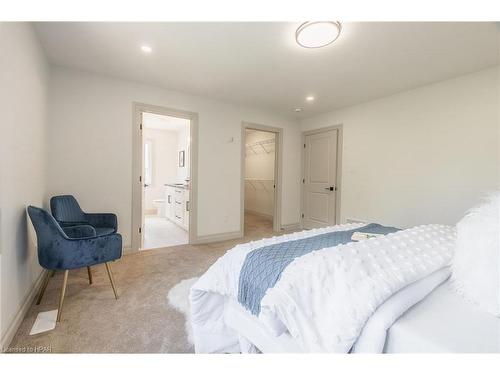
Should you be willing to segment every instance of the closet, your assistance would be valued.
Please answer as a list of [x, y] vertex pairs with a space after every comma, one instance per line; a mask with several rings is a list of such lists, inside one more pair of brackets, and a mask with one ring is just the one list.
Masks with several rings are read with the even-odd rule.
[[276, 140], [275, 133], [250, 129], [246, 129], [245, 146], [245, 195], [244, 200], [245, 214], [250, 214], [262, 216], [272, 219], [274, 210], [275, 182], [275, 142]]

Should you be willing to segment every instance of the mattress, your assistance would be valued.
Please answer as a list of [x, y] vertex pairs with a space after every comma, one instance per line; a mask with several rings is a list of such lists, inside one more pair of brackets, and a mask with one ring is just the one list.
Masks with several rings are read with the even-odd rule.
[[[478, 310], [472, 305], [466, 302], [452, 290], [449, 282], [445, 282], [437, 288], [423, 300], [411, 308], [401, 317], [396, 321], [388, 331], [384, 349], [384, 353], [500, 353], [500, 319]], [[225, 320], [227, 324], [257, 346], [259, 350], [265, 353], [294, 353], [301, 352], [300, 348], [287, 332], [276, 338], [255, 316], [249, 313], [235, 301], [229, 301], [225, 308]]]
[[396, 321], [388, 331], [384, 352], [391, 353], [500, 353], [500, 319], [479, 310], [453, 291], [449, 281], [438, 287], [422, 301], [415, 305]]

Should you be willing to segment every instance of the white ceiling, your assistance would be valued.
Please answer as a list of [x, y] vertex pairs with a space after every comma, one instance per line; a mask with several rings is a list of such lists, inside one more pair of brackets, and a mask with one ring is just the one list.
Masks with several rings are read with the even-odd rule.
[[[365, 101], [493, 66], [498, 63], [497, 29], [495, 23], [344, 23], [341, 35], [335, 43], [322, 49], [304, 49], [295, 44], [294, 35], [298, 23], [37, 23], [35, 27], [49, 58], [54, 64], [77, 68], [199, 95], [271, 109], [293, 116], [304, 117]], [[149, 44], [154, 49], [150, 55], [139, 51], [142, 44]], [[306, 95], [314, 95], [317, 99], [311, 103], [305, 102]], [[296, 106], [305, 108], [299, 115], [292, 111]]]
[[185, 119], [168, 116], [154, 114], [152, 113], [143, 113], [143, 126], [149, 129], [166, 130], [173, 131], [177, 132], [186, 127], [189, 127], [190, 121]]

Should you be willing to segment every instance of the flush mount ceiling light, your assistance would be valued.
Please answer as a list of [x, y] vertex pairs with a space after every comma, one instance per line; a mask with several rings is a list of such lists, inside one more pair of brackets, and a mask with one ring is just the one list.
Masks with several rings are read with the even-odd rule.
[[306, 22], [300, 25], [296, 31], [296, 40], [299, 45], [306, 48], [320, 48], [328, 45], [334, 42], [339, 37], [341, 30], [341, 26], [340, 22], [332, 21], [317, 21], [315, 22]]
[[295, 108], [294, 111], [297, 112], [297, 113], [302, 111], [302, 108]]
[[306, 101], [311, 102], [315, 100], [314, 96], [308, 96], [304, 99], [306, 99]]
[[145, 53], [150, 53], [152, 52], [152, 48], [150, 46], [146, 45], [142, 45], [141, 47], [141, 51]]

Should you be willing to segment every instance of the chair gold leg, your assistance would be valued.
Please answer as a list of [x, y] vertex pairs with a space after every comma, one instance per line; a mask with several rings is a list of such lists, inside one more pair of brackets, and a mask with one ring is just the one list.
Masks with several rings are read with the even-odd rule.
[[36, 301], [36, 305], [38, 305], [40, 304], [45, 291], [49, 282], [49, 280], [53, 271], [46, 271], [38, 296]]
[[107, 261], [105, 264], [107, 271], [111, 284], [114, 294], [116, 299], [118, 299], [118, 295], [114, 281], [112, 273], [109, 265]]
[[89, 282], [89, 284], [92, 285], [93, 283], [91, 268], [89, 266], [87, 267]]
[[61, 317], [62, 313], [62, 309], [67, 283], [69, 270], [65, 270], [64, 274], [63, 283], [63, 284], [60, 296], [59, 305], [57, 316], [57, 322], [60, 322]]

